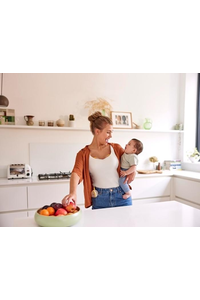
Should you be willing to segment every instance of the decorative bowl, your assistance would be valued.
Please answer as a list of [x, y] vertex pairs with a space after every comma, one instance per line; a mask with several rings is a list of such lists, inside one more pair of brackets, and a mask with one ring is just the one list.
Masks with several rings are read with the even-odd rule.
[[40, 209], [37, 210], [34, 216], [35, 221], [39, 226], [46, 227], [67, 227], [75, 225], [81, 218], [82, 212], [80, 208], [79, 207], [75, 208], [78, 210], [76, 213], [68, 214], [64, 216], [48, 216], [40, 215], [39, 212]]

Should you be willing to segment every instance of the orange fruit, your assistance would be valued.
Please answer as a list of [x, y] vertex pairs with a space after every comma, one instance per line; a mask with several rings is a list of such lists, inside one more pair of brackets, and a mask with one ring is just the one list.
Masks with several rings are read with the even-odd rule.
[[49, 216], [49, 213], [47, 209], [43, 209], [39, 211], [40, 214], [45, 216]]
[[55, 211], [56, 210], [52, 207], [50, 205], [47, 209], [47, 210], [49, 213], [49, 215], [54, 215]]

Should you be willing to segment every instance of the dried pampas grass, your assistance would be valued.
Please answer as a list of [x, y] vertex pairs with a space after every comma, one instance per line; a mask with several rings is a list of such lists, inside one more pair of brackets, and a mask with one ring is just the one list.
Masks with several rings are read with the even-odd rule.
[[88, 108], [89, 110], [89, 115], [90, 115], [97, 111], [100, 111], [102, 114], [103, 115], [110, 117], [110, 112], [112, 111], [112, 107], [109, 102], [102, 98], [97, 98], [97, 100], [87, 101], [85, 104], [85, 108]]

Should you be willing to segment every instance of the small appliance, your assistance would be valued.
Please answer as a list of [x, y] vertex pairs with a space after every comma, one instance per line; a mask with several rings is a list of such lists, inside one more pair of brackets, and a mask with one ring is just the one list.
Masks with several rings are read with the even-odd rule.
[[32, 171], [31, 167], [27, 164], [12, 164], [8, 166], [7, 173], [7, 178], [10, 179], [18, 179], [29, 178], [31, 177], [33, 172]]

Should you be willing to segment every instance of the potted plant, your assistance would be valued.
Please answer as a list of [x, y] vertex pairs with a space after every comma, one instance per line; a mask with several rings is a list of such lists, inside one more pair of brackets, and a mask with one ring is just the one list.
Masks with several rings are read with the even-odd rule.
[[159, 162], [158, 161], [158, 158], [155, 156], [153, 156], [149, 158], [149, 161], [153, 163], [153, 170], [156, 169], [155, 163]]
[[73, 114], [70, 114], [69, 117], [69, 127], [74, 127], [75, 125], [75, 118]]
[[194, 151], [187, 152], [189, 153], [187, 155], [190, 160], [190, 161], [194, 163], [194, 162], [198, 162], [200, 159], [200, 153], [196, 147], [192, 150]]

